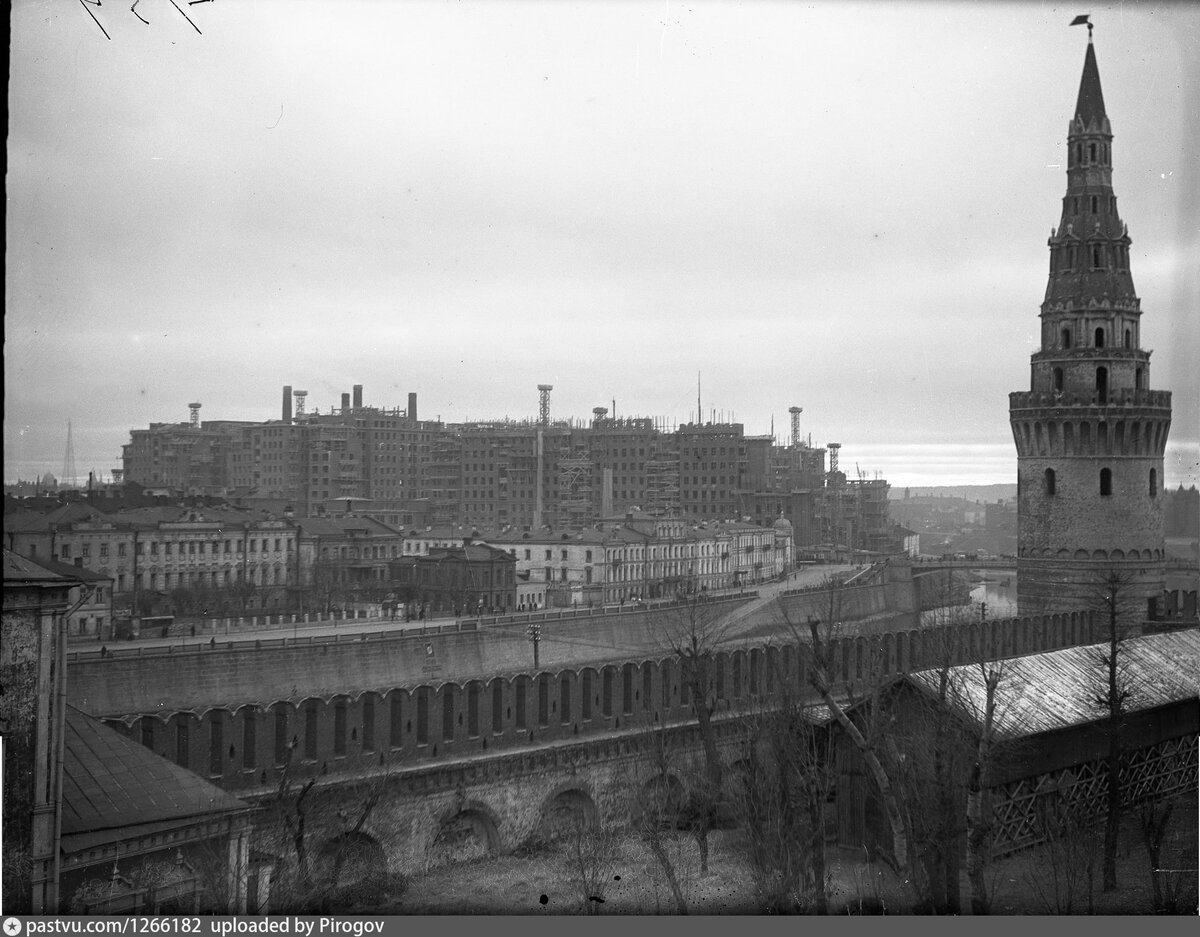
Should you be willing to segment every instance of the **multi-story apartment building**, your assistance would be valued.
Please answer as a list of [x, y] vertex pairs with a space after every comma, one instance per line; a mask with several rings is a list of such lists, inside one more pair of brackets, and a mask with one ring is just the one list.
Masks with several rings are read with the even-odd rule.
[[83, 567], [112, 580], [116, 603], [127, 608], [135, 604], [139, 593], [151, 595], [177, 589], [223, 589], [235, 586], [261, 587], [261, 599], [270, 606], [282, 603], [282, 590], [297, 579], [296, 528], [289, 519], [258, 518], [231, 510], [154, 508], [130, 510], [111, 516], [92, 511], [85, 517], [61, 522], [47, 517], [24, 520], [19, 529], [6, 530], [7, 545], [17, 553]]

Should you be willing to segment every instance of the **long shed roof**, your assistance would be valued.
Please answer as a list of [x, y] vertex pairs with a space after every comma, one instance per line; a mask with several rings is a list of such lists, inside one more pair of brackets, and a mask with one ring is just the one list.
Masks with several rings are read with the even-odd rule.
[[[1106, 717], [1107, 710], [1096, 699], [1106, 688], [1107, 670], [1103, 660], [1108, 651], [1108, 643], [1061, 649], [987, 664], [988, 669], [1002, 668], [993, 727], [996, 739], [1010, 739], [1087, 724]], [[1125, 708], [1131, 712], [1197, 699], [1200, 689], [1200, 629], [1133, 637], [1122, 642], [1118, 657], [1122, 683], [1132, 691]], [[981, 726], [986, 694], [982, 667], [977, 663], [951, 668], [952, 695], [966, 718]], [[938, 669], [916, 672], [906, 678], [919, 689], [933, 694], [938, 689]]]

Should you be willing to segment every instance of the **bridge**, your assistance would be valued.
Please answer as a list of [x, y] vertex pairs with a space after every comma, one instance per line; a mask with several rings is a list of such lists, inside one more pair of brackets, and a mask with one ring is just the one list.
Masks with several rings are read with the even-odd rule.
[[[632, 610], [616, 616], [578, 616], [543, 628], [537, 663], [524, 624], [424, 633], [401, 632], [274, 643], [225, 642], [180, 650], [170, 647], [117, 657], [76, 659], [68, 668], [70, 702], [253, 804], [276, 803], [282, 784], [311, 784], [308, 828], [315, 843], [342, 843], [366, 803], [373, 805], [353, 840], [393, 871], [412, 871], [456, 856], [512, 849], [565, 813], [589, 819], [627, 817], [630, 802], [646, 784], [681, 790], [700, 745], [687, 664], [666, 647], [662, 630], [683, 614], [701, 615], [723, 635], [711, 667], [708, 698], [717, 702], [716, 731], [728, 761], [745, 743], [742, 716], [767, 706], [784, 678], [803, 688], [811, 661], [806, 641], [781, 623], [827, 616], [833, 603], [845, 627], [831, 644], [835, 680], [855, 684], [878, 672], [888, 678], [939, 662], [946, 646], [961, 660], [1006, 657], [1091, 641], [1094, 619], [1086, 613], [918, 630], [912, 608], [912, 580], [904, 567], [878, 569], [862, 583], [831, 591], [806, 588], [689, 606], [686, 610]], [[263, 843], [280, 837], [278, 811], [263, 810], [258, 818]], [[649, 747], [663, 742], [673, 754], [674, 768], [653, 771]]]

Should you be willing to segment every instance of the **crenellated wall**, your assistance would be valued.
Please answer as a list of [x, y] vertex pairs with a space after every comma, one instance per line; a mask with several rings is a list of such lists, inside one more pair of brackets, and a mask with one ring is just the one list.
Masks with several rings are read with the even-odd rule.
[[[261, 652], [258, 665], [264, 680], [256, 693], [223, 702], [104, 710], [95, 713], [143, 744], [231, 791], [253, 794], [273, 790], [288, 759], [293, 758], [292, 777], [361, 776], [386, 765], [407, 767], [464, 758], [487, 758], [501, 751], [536, 750], [549, 743], [605, 737], [629, 728], [683, 724], [693, 719], [693, 703], [679, 660], [669, 655], [615, 654], [590, 666], [496, 668], [493, 676], [459, 680], [442, 680], [430, 664], [428, 673], [398, 677], [390, 684], [355, 682], [354, 673], [368, 646], [362, 643], [286, 649], [286, 655], [322, 653], [329, 659], [326, 674], [341, 674], [342, 681], [303, 688], [270, 678], [285, 664], [280, 651]], [[1003, 658], [1090, 642], [1097, 636], [1094, 614], [1081, 612], [1026, 619], [1008, 619], [831, 639], [832, 678], [839, 683], [889, 677], [942, 662]], [[719, 701], [718, 713], [763, 705], [786, 678], [805, 688], [811, 659], [810, 645], [776, 637], [718, 652], [709, 680], [709, 693]], [[80, 705], [101, 685], [133, 675], [110, 662], [76, 664], [70, 673], [73, 692]], [[207, 674], [221, 667], [223, 655], [209, 653], [196, 663]], [[142, 667], [155, 662], [133, 658]]]

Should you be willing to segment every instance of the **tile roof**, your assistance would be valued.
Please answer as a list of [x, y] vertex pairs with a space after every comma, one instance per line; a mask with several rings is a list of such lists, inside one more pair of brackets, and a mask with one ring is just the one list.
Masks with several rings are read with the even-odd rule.
[[83, 835], [89, 844], [111, 841], [142, 832], [131, 828], [217, 816], [249, 810], [249, 806], [204, 779], [158, 755], [70, 705], [66, 714], [62, 836], [75, 838], [75, 846]]
[[[999, 685], [994, 727], [998, 739], [1009, 739], [1078, 726], [1104, 718], [1105, 712], [1094, 700], [1106, 672], [1100, 658], [1108, 643], [1076, 647], [1004, 660], [1003, 676]], [[1133, 637], [1123, 642], [1118, 657], [1126, 684], [1134, 689], [1128, 711], [1137, 711], [1198, 698], [1200, 687], [1200, 631], [1191, 630]], [[950, 680], [957, 689], [959, 709], [977, 726], [984, 708], [985, 690], [979, 664], [952, 667]], [[937, 692], [938, 670], [926, 670], [909, 675], [907, 681], [926, 692]]]

